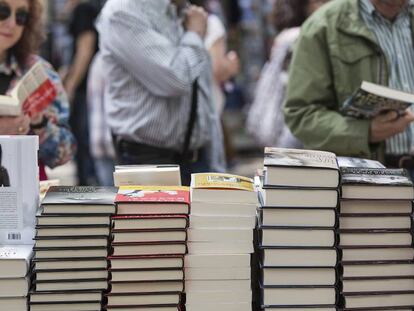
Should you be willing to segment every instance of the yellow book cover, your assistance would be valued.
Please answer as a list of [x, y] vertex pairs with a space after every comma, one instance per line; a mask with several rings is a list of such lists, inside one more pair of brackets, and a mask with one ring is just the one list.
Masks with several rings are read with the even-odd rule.
[[219, 173], [199, 173], [197, 174], [192, 174], [191, 187], [194, 188], [201, 188], [230, 189], [250, 191], [254, 191], [254, 184], [252, 179], [245, 177], [236, 175]]

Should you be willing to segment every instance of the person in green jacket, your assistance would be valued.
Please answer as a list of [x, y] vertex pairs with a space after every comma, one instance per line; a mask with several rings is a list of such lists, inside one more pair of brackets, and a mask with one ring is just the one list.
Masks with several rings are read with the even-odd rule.
[[292, 61], [284, 110], [286, 122], [294, 135], [304, 143], [305, 148], [331, 151], [343, 156], [352, 156], [377, 159], [383, 161], [388, 166], [403, 166], [414, 169], [414, 160], [410, 155], [414, 148], [414, 114], [409, 109], [402, 117], [393, 112], [367, 120], [356, 119], [342, 116], [339, 111], [343, 104], [360, 86], [363, 80], [388, 86], [409, 92], [414, 93], [414, 0], [335, 0], [327, 4], [309, 18], [302, 28]]

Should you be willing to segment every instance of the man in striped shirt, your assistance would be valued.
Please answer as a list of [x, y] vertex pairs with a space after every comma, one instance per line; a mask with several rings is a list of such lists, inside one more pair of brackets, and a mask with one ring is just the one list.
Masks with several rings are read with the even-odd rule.
[[[200, 7], [188, 6], [184, 12], [185, 0], [108, 0], [96, 25], [100, 35], [100, 45], [107, 81], [105, 100], [108, 123], [115, 137], [118, 160], [121, 164], [182, 164], [184, 183], [188, 183], [189, 173], [193, 172], [223, 169], [223, 149], [218, 117], [211, 99], [211, 65], [203, 41], [206, 31], [207, 14]], [[189, 127], [192, 107], [195, 107], [193, 130]], [[185, 143], [187, 135], [189, 143]]]
[[402, 166], [414, 170], [414, 161], [412, 155], [414, 151], [414, 113], [409, 109], [402, 117], [393, 112], [377, 117], [371, 120], [360, 120], [344, 117], [338, 112], [343, 104], [359, 87], [364, 80], [384, 85], [404, 91], [414, 93], [414, 44], [413, 40], [414, 0], [336, 0], [327, 4], [312, 16], [303, 27], [292, 62], [285, 111], [286, 121], [292, 131], [308, 148], [329, 150], [341, 155], [381, 159], [388, 166]]

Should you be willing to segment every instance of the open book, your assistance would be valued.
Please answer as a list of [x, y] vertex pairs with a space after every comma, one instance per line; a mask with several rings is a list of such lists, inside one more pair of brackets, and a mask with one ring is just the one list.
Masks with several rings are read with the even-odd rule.
[[30, 116], [34, 115], [44, 110], [57, 95], [57, 91], [53, 83], [48, 76], [45, 66], [42, 61], [38, 61], [22, 78], [16, 85], [11, 92], [10, 95], [0, 95], [0, 116], [17, 116], [22, 114], [22, 112]]
[[404, 114], [405, 110], [412, 104], [414, 103], [414, 94], [412, 94], [397, 90], [384, 86], [364, 81], [363, 80], [361, 87], [346, 101], [341, 110], [344, 115], [359, 118], [369, 119], [383, 112], [392, 110], [396, 111], [400, 114]]

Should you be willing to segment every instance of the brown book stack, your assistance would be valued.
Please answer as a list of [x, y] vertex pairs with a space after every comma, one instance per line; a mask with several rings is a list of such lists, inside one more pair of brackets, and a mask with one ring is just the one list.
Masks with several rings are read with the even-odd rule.
[[106, 310], [130, 311], [134, 310], [159, 311], [176, 311], [180, 309], [181, 297], [184, 290], [184, 273], [183, 269], [184, 261], [183, 257], [187, 250], [186, 245], [190, 196], [188, 187], [170, 186], [120, 186], [116, 200], [117, 214], [112, 217], [110, 271], [110, 290], [107, 296], [107, 303]]
[[368, 167], [341, 167], [342, 181], [342, 186], [340, 224], [340, 246], [342, 253], [344, 310], [379, 309], [383, 308], [394, 309], [412, 309], [414, 305], [414, 253], [412, 231], [412, 201], [414, 197], [413, 185], [408, 176], [407, 172], [401, 169], [387, 169], [379, 166], [375, 167]]
[[293, 310], [297, 311], [312, 310], [334, 310], [338, 307], [339, 295], [338, 285], [339, 281], [338, 274], [339, 253], [337, 247], [337, 236], [339, 193], [339, 171], [335, 155], [327, 152], [273, 148], [265, 148], [263, 177], [258, 179], [259, 198], [261, 202], [258, 225], [259, 279], [258, 283], [261, 308], [267, 311]]
[[42, 213], [37, 218], [37, 230], [35, 239], [34, 274], [34, 288], [30, 295], [30, 310], [35, 311], [53, 310], [58, 311], [76, 310], [101, 311], [103, 292], [108, 288], [108, 267], [107, 263], [109, 236], [110, 215], [116, 211], [114, 204], [117, 188], [113, 187], [81, 187], [55, 186], [50, 188], [42, 202]]
[[249, 178], [229, 174], [209, 173], [193, 174], [191, 184], [191, 204], [190, 227], [188, 233], [188, 254], [185, 258], [185, 271], [186, 311], [252, 311], [251, 266], [251, 255], [254, 251], [253, 242], [253, 232], [256, 221], [257, 196], [254, 191], [253, 180]]

